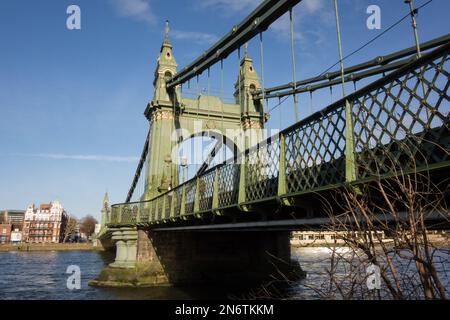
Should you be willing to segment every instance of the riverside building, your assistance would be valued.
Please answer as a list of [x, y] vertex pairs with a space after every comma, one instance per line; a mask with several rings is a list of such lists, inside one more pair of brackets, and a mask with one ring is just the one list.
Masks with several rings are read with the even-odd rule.
[[68, 216], [61, 204], [57, 201], [54, 201], [47, 204], [42, 204], [37, 208], [33, 203], [26, 208], [25, 214], [23, 236], [23, 241], [30, 243], [58, 243], [63, 241], [65, 228], [68, 220]]

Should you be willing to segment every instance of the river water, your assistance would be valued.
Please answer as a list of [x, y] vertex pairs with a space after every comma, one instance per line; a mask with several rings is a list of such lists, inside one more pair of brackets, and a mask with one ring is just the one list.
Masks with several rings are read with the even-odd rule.
[[[0, 299], [87, 299], [91, 300], [98, 299], [204, 299], [237, 297], [241, 296], [229, 289], [207, 288], [185, 288], [163, 287], [132, 289], [123, 288], [119, 289], [103, 288], [96, 288], [88, 286], [88, 281], [95, 278], [100, 272], [113, 258], [110, 253], [91, 251], [61, 251], [59, 252], [0, 252]], [[307, 278], [292, 285], [288, 291], [289, 297], [296, 299], [317, 299], [321, 296], [309, 287], [322, 284], [327, 278], [325, 270], [329, 267], [330, 250], [326, 248], [293, 248], [293, 257], [299, 260], [302, 267], [307, 273]], [[67, 280], [70, 275], [65, 272], [70, 265], [79, 266], [81, 273], [81, 289], [69, 290], [67, 286]], [[444, 263], [444, 275], [448, 292], [450, 288], [450, 273], [447, 275]]]

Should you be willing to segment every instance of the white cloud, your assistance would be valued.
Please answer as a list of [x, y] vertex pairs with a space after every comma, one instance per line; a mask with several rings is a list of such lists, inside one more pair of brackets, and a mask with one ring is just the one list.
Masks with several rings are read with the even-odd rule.
[[211, 45], [216, 42], [219, 38], [215, 35], [210, 33], [197, 32], [187, 31], [175, 30], [171, 30], [170, 33], [170, 37], [179, 40], [188, 40], [194, 42], [198, 44], [204, 44]]
[[92, 161], [96, 161], [117, 162], [135, 162], [140, 159], [137, 157], [114, 156], [104, 155], [78, 155], [58, 154], [48, 153], [50, 154], [43, 153], [41, 154], [13, 154], [17, 156], [31, 157], [35, 157], [51, 159], [58, 160], [71, 160]]
[[[327, 3], [327, 0], [303, 0], [293, 8], [293, 15], [295, 36], [295, 40], [299, 40], [305, 38], [317, 44], [324, 38], [320, 30], [334, 22], [331, 2]], [[210, 9], [221, 10], [233, 14], [244, 11], [246, 15], [256, 8], [263, 0], [198, 0], [198, 5], [200, 9]], [[270, 26], [269, 30], [277, 35], [277, 38], [285, 41], [290, 38], [290, 25], [289, 12], [282, 16]], [[301, 27], [308, 23], [308, 30]], [[314, 21], [314, 29], [310, 25], [311, 21]], [[306, 18], [308, 22], [304, 22]]]
[[313, 13], [324, 8], [324, 0], [304, 0], [301, 5], [304, 6], [306, 11], [310, 13]]
[[[310, 38], [311, 35], [318, 39], [314, 42], [320, 41], [324, 37], [320, 34], [320, 30], [325, 26], [331, 25], [329, 23], [334, 23], [332, 9], [331, 5], [326, 5], [325, 0], [304, 0], [293, 9], [294, 32], [296, 41], [305, 38]], [[286, 39], [290, 37], [290, 24], [289, 13], [286, 13], [270, 26], [270, 30], [274, 32], [282, 38]], [[308, 29], [304, 29], [305, 20], [311, 21], [312, 18], [316, 21], [313, 29], [308, 25]]]
[[150, 0], [111, 0], [117, 13], [121, 16], [125, 17], [129, 17], [139, 21], [148, 22], [146, 23], [155, 24], [157, 19], [152, 10], [150, 4]]
[[[110, 0], [114, 7], [117, 14], [123, 17], [126, 17], [145, 22], [155, 25], [157, 23], [158, 19], [153, 12], [150, 0]], [[175, 30], [170, 30], [170, 36], [175, 39], [182, 40], [188, 40], [200, 44], [204, 44], [211, 45], [219, 39], [216, 35], [210, 33], [189, 31]], [[207, 6], [212, 5], [212, 1], [204, 1], [207, 2], [211, 2], [211, 4], [204, 4]], [[235, 5], [236, 5], [243, 0], [237, 0]], [[256, 2], [260, 0], [252, 0]]]
[[[289, 38], [290, 36], [290, 22], [289, 13], [287, 13], [282, 16], [270, 26], [270, 30], [284, 38]], [[295, 32], [299, 23], [297, 17], [298, 16], [294, 14], [293, 18], [294, 22], [294, 38], [297, 40], [301, 39], [301, 35], [299, 32]]]

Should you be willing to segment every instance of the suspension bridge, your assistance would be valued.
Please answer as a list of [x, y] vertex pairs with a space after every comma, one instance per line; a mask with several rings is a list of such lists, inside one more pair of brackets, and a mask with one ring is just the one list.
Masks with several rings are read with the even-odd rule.
[[[182, 70], [178, 72], [167, 25], [155, 73], [154, 96], [144, 113], [150, 124], [139, 163], [125, 202], [109, 206], [109, 199], [105, 196], [102, 214], [102, 230], [99, 238], [105, 246], [116, 247], [116, 259], [94, 283], [112, 285], [124, 282], [161, 284], [229, 282], [243, 279], [256, 281], [268, 276], [273, 268], [273, 258], [290, 262], [289, 231], [308, 226], [322, 226], [329, 221], [322, 199], [333, 199], [333, 194], [345, 188], [365, 191], [373, 183], [411, 174], [426, 173], [436, 181], [444, 181], [450, 169], [449, 80], [448, 64], [450, 45], [450, 34], [420, 44], [416, 33], [416, 45], [348, 67], [344, 65], [340, 37], [338, 4], [335, 0], [336, 26], [340, 68], [311, 78], [296, 81], [292, 7], [302, 5], [300, 0], [266, 0], [207, 51]], [[264, 87], [264, 34], [270, 25], [285, 13], [289, 13], [290, 23], [293, 74], [291, 82], [268, 88]], [[193, 98], [185, 98], [183, 88], [205, 72], [209, 78], [212, 65], [219, 65], [223, 82], [223, 61], [238, 51], [237, 74], [233, 103], [225, 103], [222, 95], [201, 94]], [[191, 179], [180, 178], [186, 165], [175, 150], [186, 140], [203, 136], [215, 139], [215, 144]], [[268, 118], [266, 107], [271, 99], [282, 100], [293, 96], [296, 123], [272, 136], [264, 137], [263, 130]], [[342, 86], [342, 98], [303, 119], [298, 116], [298, 95], [335, 86]], [[248, 52], [246, 43], [254, 38], [260, 41], [260, 76]], [[355, 83], [370, 78], [369, 84], [346, 93], [346, 83]], [[415, 29], [415, 10], [410, 2], [410, 14]], [[443, 217], [430, 215], [428, 219], [437, 221]], [[297, 267], [287, 262], [285, 267], [291, 270]], [[140, 266], [146, 266], [140, 274]]]

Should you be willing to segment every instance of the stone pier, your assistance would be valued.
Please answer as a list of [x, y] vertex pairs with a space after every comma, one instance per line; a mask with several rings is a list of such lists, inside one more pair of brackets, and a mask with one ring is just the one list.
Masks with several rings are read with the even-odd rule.
[[134, 268], [136, 265], [137, 241], [138, 237], [138, 232], [133, 228], [121, 228], [118, 230], [114, 231], [112, 235], [112, 239], [115, 243], [116, 247], [116, 258], [114, 262], [110, 264], [110, 267], [115, 268]]
[[228, 285], [250, 283], [261, 284], [274, 278], [282, 278], [283, 274], [290, 278], [297, 278], [303, 275], [298, 263], [292, 262], [290, 254], [290, 233], [286, 231], [259, 231], [233, 232], [229, 231], [211, 232], [170, 232], [143, 230], [132, 228], [120, 228], [113, 231], [112, 238], [116, 246], [116, 260], [105, 268], [96, 280], [91, 281], [91, 285], [108, 286], [140, 286], [163, 285], [207, 285], [224, 284]]

